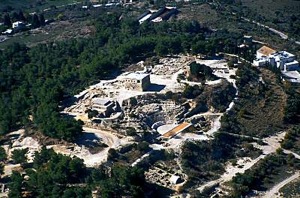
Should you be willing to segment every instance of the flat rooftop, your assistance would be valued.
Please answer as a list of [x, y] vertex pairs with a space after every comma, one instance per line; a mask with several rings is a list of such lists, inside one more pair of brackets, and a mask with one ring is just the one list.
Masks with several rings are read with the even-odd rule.
[[297, 71], [286, 71], [282, 72], [283, 76], [290, 79], [296, 79], [300, 80], [300, 73]]
[[299, 62], [295, 60], [293, 61], [285, 64], [288, 65], [298, 65], [299, 63]]
[[106, 98], [93, 98], [92, 101], [94, 104], [105, 106], [109, 105], [112, 101], [110, 100], [112, 99]]
[[139, 73], [130, 73], [124, 76], [122, 76], [122, 79], [132, 79], [141, 80], [150, 75], [151, 74]]
[[192, 126], [192, 124], [184, 122], [183, 123], [175, 127], [163, 135], [164, 138], [170, 138], [181, 132], [191, 126]]
[[286, 51], [281, 51], [274, 53], [270, 56], [274, 57], [279, 56], [277, 57], [288, 58], [296, 56], [295, 55]]
[[260, 53], [266, 56], [270, 56], [269, 55], [274, 53], [277, 51], [269, 47], [265, 46], [264, 46], [262, 47], [257, 51]]

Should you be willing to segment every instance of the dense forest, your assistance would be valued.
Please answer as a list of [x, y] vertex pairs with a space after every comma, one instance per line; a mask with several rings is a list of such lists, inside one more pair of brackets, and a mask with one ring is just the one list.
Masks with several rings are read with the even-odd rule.
[[57, 154], [51, 149], [47, 149], [44, 147], [41, 151], [36, 153], [32, 166], [28, 168], [28, 164], [23, 164], [27, 177], [24, 178], [19, 172], [13, 172], [10, 178], [11, 181], [9, 185], [9, 197], [20, 197], [24, 196], [29, 197], [63, 197], [67, 198], [72, 197], [91, 197], [91, 192], [96, 189], [97, 196], [106, 198], [113, 197], [131, 196], [134, 197], [143, 197], [145, 181], [144, 175], [142, 169], [127, 167], [120, 165], [115, 165], [109, 169], [103, 166], [93, 169], [87, 169], [80, 158], [72, 158], [61, 154]]
[[154, 55], [162, 56], [171, 54], [186, 53], [214, 55], [214, 53], [225, 50], [230, 53], [236, 50], [234, 45], [241, 36], [230, 33], [226, 31], [212, 32], [195, 21], [184, 22], [186, 21], [164, 22], [159, 24], [147, 23], [140, 25], [133, 19], [119, 19], [121, 14], [102, 14], [92, 22], [96, 29], [95, 35], [89, 38], [73, 39], [60, 42], [43, 44], [30, 48], [16, 43], [0, 52], [0, 89], [1, 93], [0, 108], [0, 133], [4, 134], [20, 127], [32, 127], [51, 137], [72, 141], [81, 133], [81, 127], [82, 123], [61, 115], [59, 107], [62, 100], [73, 95], [87, 86], [98, 81], [99, 79], [108, 78], [127, 65]]

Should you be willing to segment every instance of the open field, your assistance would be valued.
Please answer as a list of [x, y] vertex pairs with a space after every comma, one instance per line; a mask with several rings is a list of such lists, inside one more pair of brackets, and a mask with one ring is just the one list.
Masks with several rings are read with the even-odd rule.
[[218, 24], [218, 23], [220, 19], [219, 19], [217, 11], [211, 8], [210, 5], [206, 4], [200, 4], [202, 5], [197, 5], [189, 6], [191, 5], [186, 5], [180, 9], [182, 14], [178, 15], [179, 20], [180, 19], [185, 19], [196, 20], [200, 22], [205, 25], [209, 25], [207, 26]]
[[276, 80], [275, 75], [271, 72], [267, 70], [262, 70], [262, 74], [263, 78], [269, 85], [269, 90], [266, 94], [265, 98], [262, 99], [255, 102], [253, 101], [249, 101], [242, 105], [245, 113], [239, 117], [238, 121], [244, 126], [246, 131], [252, 135], [258, 134], [263, 131], [270, 134], [276, 128], [282, 126], [283, 122], [284, 114], [284, 110], [286, 102], [286, 96], [282, 88], [275, 82]]
[[83, 1], [75, 0], [44, 0], [40, 1], [32, 0], [0, 0], [0, 11], [5, 9], [10, 8], [9, 10], [13, 9], [15, 10], [19, 10], [19, 9], [31, 11], [42, 10], [48, 8], [52, 6], [60, 6], [74, 3], [81, 2]]
[[[245, 35], [252, 35], [254, 39], [266, 43], [276, 49], [285, 49], [299, 56], [300, 46], [294, 43], [293, 39], [299, 40], [297, 28], [299, 32], [299, 11], [300, 2], [293, 0], [283, 1], [275, 0], [261, 1], [257, 0], [253, 1], [247, 0], [242, 0], [242, 7], [236, 4], [219, 8], [211, 4], [204, 4], [186, 5], [179, 9], [181, 12], [177, 19], [190, 20], [197, 20], [199, 23], [212, 29], [222, 29]], [[241, 16], [245, 17], [280, 31], [288, 35], [293, 40], [285, 40], [276, 34], [268, 30], [264, 27], [259, 26], [249, 21], [243, 20]]]
[[0, 48], [4, 48], [14, 43], [18, 43], [25, 44], [30, 47], [41, 43], [50, 42], [60, 41], [65, 40], [70, 38], [85, 37], [89, 36], [93, 32], [95, 28], [92, 26], [90, 26], [88, 21], [70, 20], [68, 21], [57, 21], [48, 25], [44, 27], [29, 31], [19, 33], [9, 37], [6, 41], [0, 43]]
[[242, 5], [246, 7], [252, 12], [258, 14], [262, 16], [267, 20], [272, 20], [279, 17], [285, 17], [290, 16], [294, 14], [299, 14], [300, 6], [300, 1], [294, 0], [283, 0], [285, 1], [279, 0], [263, 0], [265, 1], [257, 0], [242, 0]]
[[[273, 134], [277, 131], [281, 130], [283, 126], [284, 115], [284, 111], [286, 104], [287, 97], [283, 89], [277, 81], [275, 74], [268, 70], [264, 69], [260, 70], [261, 80], [260, 84], [254, 81], [249, 81], [247, 84], [240, 87], [239, 100], [234, 104], [236, 104], [232, 110], [233, 115], [229, 114], [230, 115], [224, 118], [222, 126], [222, 130], [229, 131], [240, 134], [247, 135], [255, 137], [265, 137]], [[226, 123], [229, 119], [231, 124]]]

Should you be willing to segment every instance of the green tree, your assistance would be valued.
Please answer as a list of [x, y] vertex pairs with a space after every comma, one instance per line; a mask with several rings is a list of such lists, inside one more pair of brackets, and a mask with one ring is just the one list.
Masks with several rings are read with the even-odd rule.
[[7, 155], [4, 148], [2, 147], [0, 147], [0, 161], [2, 162], [6, 160], [7, 159]]
[[45, 148], [47, 147], [43, 146], [40, 152], [35, 152], [35, 156], [33, 161], [33, 165], [36, 169], [42, 165], [48, 162], [55, 153], [53, 149], [47, 149]]
[[40, 26], [45, 26], [45, 19], [43, 14], [40, 14], [39, 16]]
[[33, 14], [31, 24], [33, 28], [37, 28], [40, 27], [41, 24], [39, 19], [37, 15], [38, 14]]
[[18, 16], [20, 21], [24, 21], [25, 23], [26, 19], [24, 15], [22, 10], [20, 10], [18, 14], [20, 16]]
[[26, 153], [28, 152], [28, 149], [17, 149], [13, 151], [12, 152], [12, 158], [13, 162], [17, 164], [18, 163], [26, 163], [27, 161]]
[[9, 197], [16, 198], [22, 197], [22, 186], [23, 178], [20, 173], [19, 173], [15, 171], [13, 171], [13, 172], [10, 178], [11, 178], [11, 181], [8, 186], [9, 186]]
[[12, 21], [19, 21], [20, 20], [19, 17], [18, 13], [14, 12], [12, 14], [11, 20], [12, 18]]
[[12, 25], [12, 24], [9, 14], [5, 13], [7, 14], [4, 14], [3, 21], [4, 25], [8, 27], [11, 27]]
[[[3, 174], [4, 174], [4, 166], [1, 162], [0, 164], [0, 176]], [[1, 178], [2, 177], [0, 177], [0, 178]]]
[[125, 196], [140, 197], [144, 197], [143, 186], [144, 188], [145, 182], [145, 177], [143, 172], [141, 169], [134, 167], [128, 167], [117, 165], [112, 167], [111, 173], [111, 177], [107, 179], [102, 181], [101, 186], [101, 192], [100, 190], [101, 197], [109, 198], [110, 197], [120, 197]]
[[137, 144], [137, 149], [140, 151], [148, 151], [150, 149], [149, 144], [150, 143], [144, 141]]
[[64, 191], [62, 197], [65, 198], [90, 198], [91, 196], [91, 191], [89, 189], [85, 188], [75, 187], [77, 188], [70, 188]]

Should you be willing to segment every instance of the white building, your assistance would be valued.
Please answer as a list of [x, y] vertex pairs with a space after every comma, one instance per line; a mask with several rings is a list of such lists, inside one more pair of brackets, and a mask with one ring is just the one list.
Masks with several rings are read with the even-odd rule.
[[256, 58], [253, 62], [254, 65], [257, 66], [264, 66], [267, 64], [268, 64], [275, 67], [280, 68], [280, 70], [285, 71], [289, 71], [298, 70], [299, 68], [299, 63], [300, 62], [296, 61], [296, 56], [286, 51], [277, 51], [266, 46], [264, 46], [257, 50]]
[[7, 35], [14, 33], [13, 32], [13, 30], [12, 29], [8, 29], [5, 31], [1, 33]]
[[277, 51], [273, 49], [266, 46], [261, 47], [259, 50], [257, 50], [256, 58], [259, 59], [265, 57], [267, 57], [272, 54], [276, 52]]
[[12, 23], [12, 28], [15, 29], [21, 29], [25, 27], [25, 24], [23, 22], [19, 21]]

